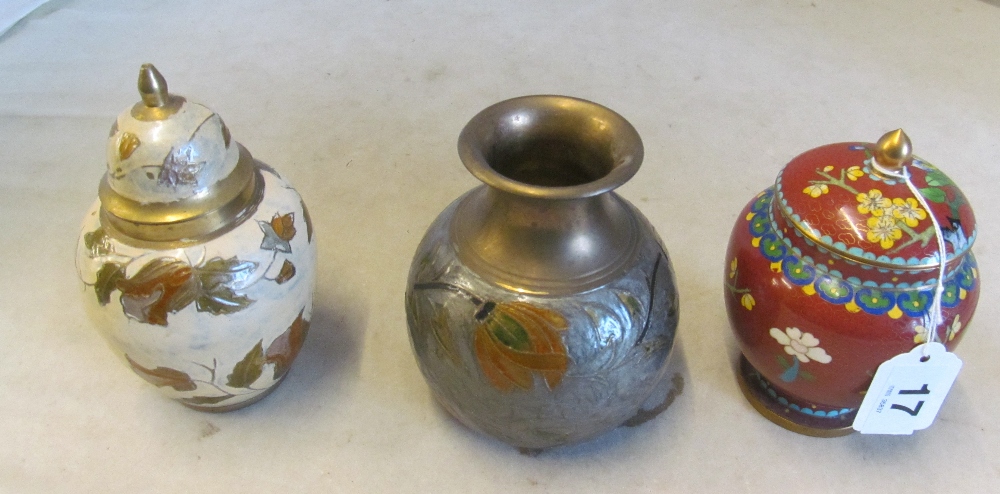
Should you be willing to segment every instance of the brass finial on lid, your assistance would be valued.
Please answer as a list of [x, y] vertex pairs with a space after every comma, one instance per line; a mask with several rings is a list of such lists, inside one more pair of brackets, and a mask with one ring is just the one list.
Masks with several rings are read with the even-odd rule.
[[161, 107], [167, 104], [170, 96], [168, 92], [167, 84], [161, 73], [150, 63], [142, 64], [138, 79], [138, 89], [141, 95], [143, 103], [148, 107]]
[[902, 129], [896, 129], [885, 134], [877, 141], [874, 152], [875, 161], [883, 168], [893, 171], [897, 171], [906, 161], [910, 159], [912, 151], [912, 145], [909, 138]]
[[142, 101], [136, 104], [131, 111], [132, 116], [138, 120], [145, 121], [163, 120], [176, 113], [181, 107], [185, 100], [181, 97], [169, 93], [166, 80], [153, 64], [145, 63], [140, 68], [137, 85]]

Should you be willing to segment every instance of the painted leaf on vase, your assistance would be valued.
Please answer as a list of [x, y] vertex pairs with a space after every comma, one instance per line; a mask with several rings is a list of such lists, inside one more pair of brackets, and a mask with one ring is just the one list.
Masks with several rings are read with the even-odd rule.
[[287, 253], [291, 253], [291, 247], [289, 242], [293, 239], [296, 232], [294, 225], [294, 213], [289, 213], [282, 215], [276, 213], [269, 222], [257, 221], [264, 235], [260, 248], [264, 250], [269, 250]]
[[432, 307], [433, 315], [430, 321], [430, 330], [435, 339], [443, 352], [454, 364], [459, 365], [460, 361], [457, 351], [456, 345], [448, 318], [448, 312], [442, 308]]
[[540, 373], [550, 390], [560, 384], [568, 365], [567, 353], [559, 332], [566, 330], [568, 325], [564, 317], [554, 311], [533, 306], [523, 302], [500, 303], [486, 302], [475, 317], [479, 322], [474, 337], [475, 352], [481, 368], [487, 378], [494, 386], [503, 391], [510, 391], [516, 388], [527, 390], [533, 387], [534, 380], [533, 373]]
[[639, 301], [632, 295], [626, 292], [617, 292], [617, 296], [621, 301], [628, 309], [629, 312], [632, 317], [636, 317], [642, 313], [642, 307]]
[[307, 335], [310, 322], [303, 318], [303, 310], [299, 314], [290, 327], [270, 344], [265, 353], [265, 362], [273, 364], [274, 368], [273, 378], [276, 380], [283, 376], [288, 370], [300, 351]]
[[920, 194], [929, 201], [937, 203], [943, 203], [947, 201], [947, 195], [942, 189], [934, 187], [929, 187], [925, 188], [919, 189]]
[[140, 144], [140, 139], [135, 135], [129, 132], [124, 132], [119, 139], [118, 146], [118, 151], [119, 159], [122, 160], [128, 159], [139, 146]]
[[113, 248], [109, 237], [103, 227], [100, 227], [95, 230], [84, 234], [83, 238], [86, 249], [90, 251], [90, 257], [98, 257], [106, 255], [112, 252]]
[[296, 268], [292, 262], [286, 259], [284, 261], [278, 274], [275, 278], [275, 282], [280, 285], [286, 282], [296, 275]]
[[226, 125], [226, 124], [220, 121], [221, 125], [221, 131], [225, 147], [229, 148], [231, 140], [231, 135], [230, 131]]
[[300, 200], [300, 204], [302, 209], [304, 222], [305, 222], [307, 234], [307, 242], [311, 243], [313, 236], [313, 226], [310, 214], [303, 200]]
[[188, 374], [171, 368], [163, 367], [157, 367], [153, 369], [145, 368], [134, 361], [127, 355], [125, 355], [127, 361], [134, 372], [148, 382], [158, 387], [164, 387], [168, 386], [179, 392], [192, 391], [197, 387]]
[[198, 396], [180, 399], [182, 402], [193, 405], [209, 405], [216, 404], [234, 397], [234, 395], [228, 395], [216, 396]]
[[208, 312], [214, 315], [221, 315], [234, 313], [247, 307], [252, 304], [253, 300], [244, 295], [235, 292], [233, 286], [242, 283], [249, 279], [257, 267], [257, 263], [249, 261], [241, 261], [235, 257], [224, 259], [216, 257], [196, 269], [199, 286], [196, 302], [197, 311]]
[[183, 261], [171, 258], [157, 258], [144, 265], [132, 278], [118, 280], [117, 287], [122, 293], [121, 301], [125, 314], [129, 317], [144, 323], [167, 326], [167, 313], [175, 313], [190, 304], [196, 298], [198, 290], [197, 281], [194, 277], [192, 267]]
[[94, 286], [97, 299], [100, 305], [104, 306], [110, 303], [111, 292], [116, 289], [118, 282], [124, 278], [124, 266], [118, 263], [111, 262], [103, 264], [96, 274], [96, 280]]
[[232, 373], [227, 376], [227, 385], [236, 388], [248, 388], [263, 374], [263, 367], [266, 362], [262, 345], [262, 341], [259, 341], [246, 355], [240, 362], [235, 365]]

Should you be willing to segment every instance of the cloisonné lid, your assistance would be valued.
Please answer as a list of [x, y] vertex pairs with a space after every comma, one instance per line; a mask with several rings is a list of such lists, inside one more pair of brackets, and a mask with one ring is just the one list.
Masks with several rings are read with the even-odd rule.
[[111, 129], [107, 146], [107, 172], [100, 185], [99, 194], [102, 204], [102, 223], [135, 240], [158, 242], [189, 242], [218, 233], [248, 217], [260, 199], [261, 192], [252, 158], [247, 150], [231, 139], [230, 133], [220, 116], [208, 108], [168, 92], [166, 81], [153, 65], [144, 63], [139, 72], [138, 89], [142, 100], [120, 114]]
[[[796, 227], [795, 235], [808, 244], [855, 262], [880, 268], [907, 271], [921, 271], [939, 266], [939, 256], [934, 227], [929, 215], [937, 219], [945, 240], [948, 262], [961, 257], [971, 248], [976, 236], [975, 218], [966, 198], [952, 180], [931, 164], [912, 155], [909, 138], [900, 129], [886, 134], [876, 143], [839, 143], [819, 147], [799, 155], [786, 165], [776, 180], [776, 205], [787, 222]], [[905, 170], [929, 207], [927, 212], [899, 175]]]

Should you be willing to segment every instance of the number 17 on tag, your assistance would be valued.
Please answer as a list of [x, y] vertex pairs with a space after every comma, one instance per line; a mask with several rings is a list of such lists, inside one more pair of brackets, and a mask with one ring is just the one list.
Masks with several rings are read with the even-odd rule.
[[916, 430], [923, 430], [931, 425], [956, 378], [962, 366], [962, 361], [939, 343], [934, 342], [919, 346], [907, 353], [898, 355], [880, 366], [853, 422], [853, 428], [864, 434], [911, 434]]

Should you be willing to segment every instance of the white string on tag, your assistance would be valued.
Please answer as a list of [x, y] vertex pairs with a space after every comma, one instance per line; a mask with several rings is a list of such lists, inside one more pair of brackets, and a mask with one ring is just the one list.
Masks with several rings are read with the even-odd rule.
[[943, 325], [942, 302], [947, 265], [946, 245], [940, 223], [932, 213], [927, 201], [912, 182], [909, 166], [909, 141], [901, 129], [887, 134], [879, 141], [877, 153], [899, 168], [898, 172], [879, 163], [878, 157], [871, 158], [871, 166], [877, 173], [903, 181], [915, 199], [926, 212], [932, 222], [938, 249], [938, 273], [932, 302], [925, 323], [926, 334], [924, 343], [881, 364], [878, 368], [852, 423], [854, 429], [864, 434], [908, 434], [931, 426], [962, 366], [961, 360], [938, 342], [938, 328]]
[[936, 341], [939, 327], [943, 322], [941, 303], [944, 290], [944, 281], [946, 273], [946, 245], [940, 224], [932, 212], [927, 201], [912, 182], [908, 164], [903, 164], [898, 173], [883, 167], [873, 157], [872, 162], [873, 168], [882, 174], [902, 180], [927, 214], [932, 223], [938, 248], [939, 268], [933, 300], [929, 312], [929, 317], [926, 340], [924, 344], [923, 355], [929, 357], [927, 345]]

